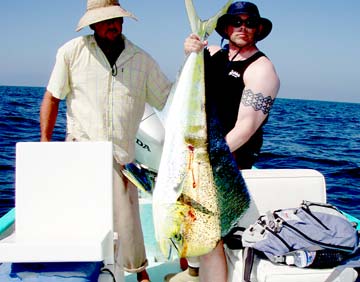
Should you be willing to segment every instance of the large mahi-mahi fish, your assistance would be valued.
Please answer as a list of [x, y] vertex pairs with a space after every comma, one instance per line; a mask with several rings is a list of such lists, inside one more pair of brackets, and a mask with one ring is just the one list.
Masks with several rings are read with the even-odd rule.
[[[249, 196], [243, 179], [221, 133], [216, 119], [207, 116], [205, 105], [204, 62], [203, 52], [190, 54], [186, 60], [173, 90], [172, 101], [167, 116], [165, 126], [165, 140], [157, 178], [153, 195], [153, 213], [156, 238], [164, 255], [169, 259], [175, 255], [182, 257], [199, 256], [207, 253], [214, 249], [222, 236], [226, 235], [248, 207], [249, 203]], [[205, 40], [215, 28], [217, 20], [226, 11], [232, 0], [228, 1], [224, 7], [213, 17], [206, 21], [201, 21], [196, 13], [192, 0], [185, 0], [186, 7], [192, 31], [200, 36], [201, 40]]]

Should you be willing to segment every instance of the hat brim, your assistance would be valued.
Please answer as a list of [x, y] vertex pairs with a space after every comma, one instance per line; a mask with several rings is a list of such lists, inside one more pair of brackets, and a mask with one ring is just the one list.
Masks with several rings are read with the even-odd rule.
[[[215, 29], [220, 36], [225, 39], [229, 39], [227, 34], [225, 30], [228, 25], [229, 19], [234, 16], [233, 15], [227, 14], [225, 14], [218, 19], [216, 28]], [[262, 29], [260, 33], [255, 40], [259, 41], [263, 39], [269, 35], [272, 29], [272, 23], [269, 19], [263, 18], [259, 18], [260, 24], [262, 25]]]
[[137, 20], [137, 18], [131, 13], [127, 11], [119, 6], [107, 6], [109, 7], [104, 7], [92, 10], [88, 10], [80, 20], [76, 29], [76, 31], [80, 31], [83, 28], [92, 24], [103, 21], [115, 18], [122, 17], [129, 17], [134, 19]]

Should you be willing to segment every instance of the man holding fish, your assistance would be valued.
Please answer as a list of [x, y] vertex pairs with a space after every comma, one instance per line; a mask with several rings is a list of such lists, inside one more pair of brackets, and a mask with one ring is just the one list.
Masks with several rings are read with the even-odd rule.
[[[239, 1], [230, 5], [226, 13], [217, 20], [216, 30], [224, 40], [228, 40], [228, 44], [223, 47], [215, 46], [207, 46], [207, 41], [202, 41], [197, 34], [191, 34], [185, 41], [184, 46], [186, 53], [201, 52], [204, 47], [206, 98], [207, 113], [211, 108], [219, 120], [226, 141], [235, 159], [239, 169], [249, 169], [253, 166], [262, 145], [263, 137], [262, 127], [267, 121], [269, 113], [281, 84], [272, 62], [257, 48], [256, 43], [268, 36], [272, 28], [272, 24], [270, 20], [261, 17], [255, 4], [249, 2]], [[200, 281], [227, 281], [227, 266], [223, 243], [221, 240], [213, 251], [200, 257]], [[189, 269], [176, 275], [172, 274], [166, 276], [164, 281], [178, 282], [199, 281], [196, 257], [191, 257], [189, 263]]]

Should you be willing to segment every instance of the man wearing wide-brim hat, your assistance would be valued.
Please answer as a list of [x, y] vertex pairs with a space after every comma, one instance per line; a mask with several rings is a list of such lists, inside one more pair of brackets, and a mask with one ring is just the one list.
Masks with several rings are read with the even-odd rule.
[[[223, 130], [223, 134], [236, 161], [239, 169], [249, 169], [253, 166], [260, 151], [263, 141], [262, 127], [267, 121], [269, 113], [279, 89], [280, 83], [272, 62], [255, 46], [257, 42], [266, 38], [270, 33], [272, 29], [271, 21], [260, 16], [259, 10], [255, 4], [243, 1], [231, 3], [226, 13], [219, 18], [217, 22], [216, 30], [222, 38], [222, 42], [226, 40], [229, 42], [224, 47], [210, 46], [204, 50], [205, 62], [206, 106], [208, 119], [217, 118]], [[200, 257], [200, 270], [198, 259], [192, 258], [188, 261], [189, 267], [186, 271], [165, 276], [165, 282], [211, 281], [222, 282], [227, 282], [227, 269], [223, 241], [221, 240], [215, 249], [208, 254]], [[187, 53], [200, 51], [206, 46], [208, 42], [201, 42], [197, 35], [193, 34], [185, 40], [185, 49]]]
[[[142, 231], [140, 221], [137, 189], [129, 182], [125, 181], [121, 170], [124, 164], [134, 161], [135, 136], [144, 111], [145, 102], [160, 110], [165, 105], [171, 86], [169, 81], [161, 71], [157, 63], [145, 52], [125, 37], [122, 33], [124, 18], [136, 18], [133, 14], [122, 8], [117, 0], [88, 0], [86, 12], [80, 20], [77, 27], [77, 31], [89, 25], [95, 34], [82, 36], [69, 41], [59, 48], [54, 67], [43, 100], [40, 113], [41, 131], [41, 141], [50, 141], [58, 113], [59, 101], [65, 98], [67, 103], [67, 124], [66, 141], [111, 141], [113, 145], [114, 166], [113, 170], [114, 222], [114, 231], [120, 235], [115, 248], [116, 264], [119, 264], [119, 239], [122, 243], [121, 250], [123, 258], [124, 269], [129, 272], [136, 272], [138, 281], [150, 281], [146, 271], [147, 262]], [[117, 265], [115, 270], [120, 269]]]

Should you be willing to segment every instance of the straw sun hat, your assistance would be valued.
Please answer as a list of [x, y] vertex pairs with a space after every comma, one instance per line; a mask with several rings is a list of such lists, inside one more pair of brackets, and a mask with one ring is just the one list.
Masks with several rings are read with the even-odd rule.
[[87, 8], [86, 12], [80, 20], [76, 29], [78, 31], [85, 27], [98, 22], [115, 18], [122, 17], [130, 17], [136, 20], [136, 17], [131, 13], [122, 8], [117, 0], [87, 0]]

